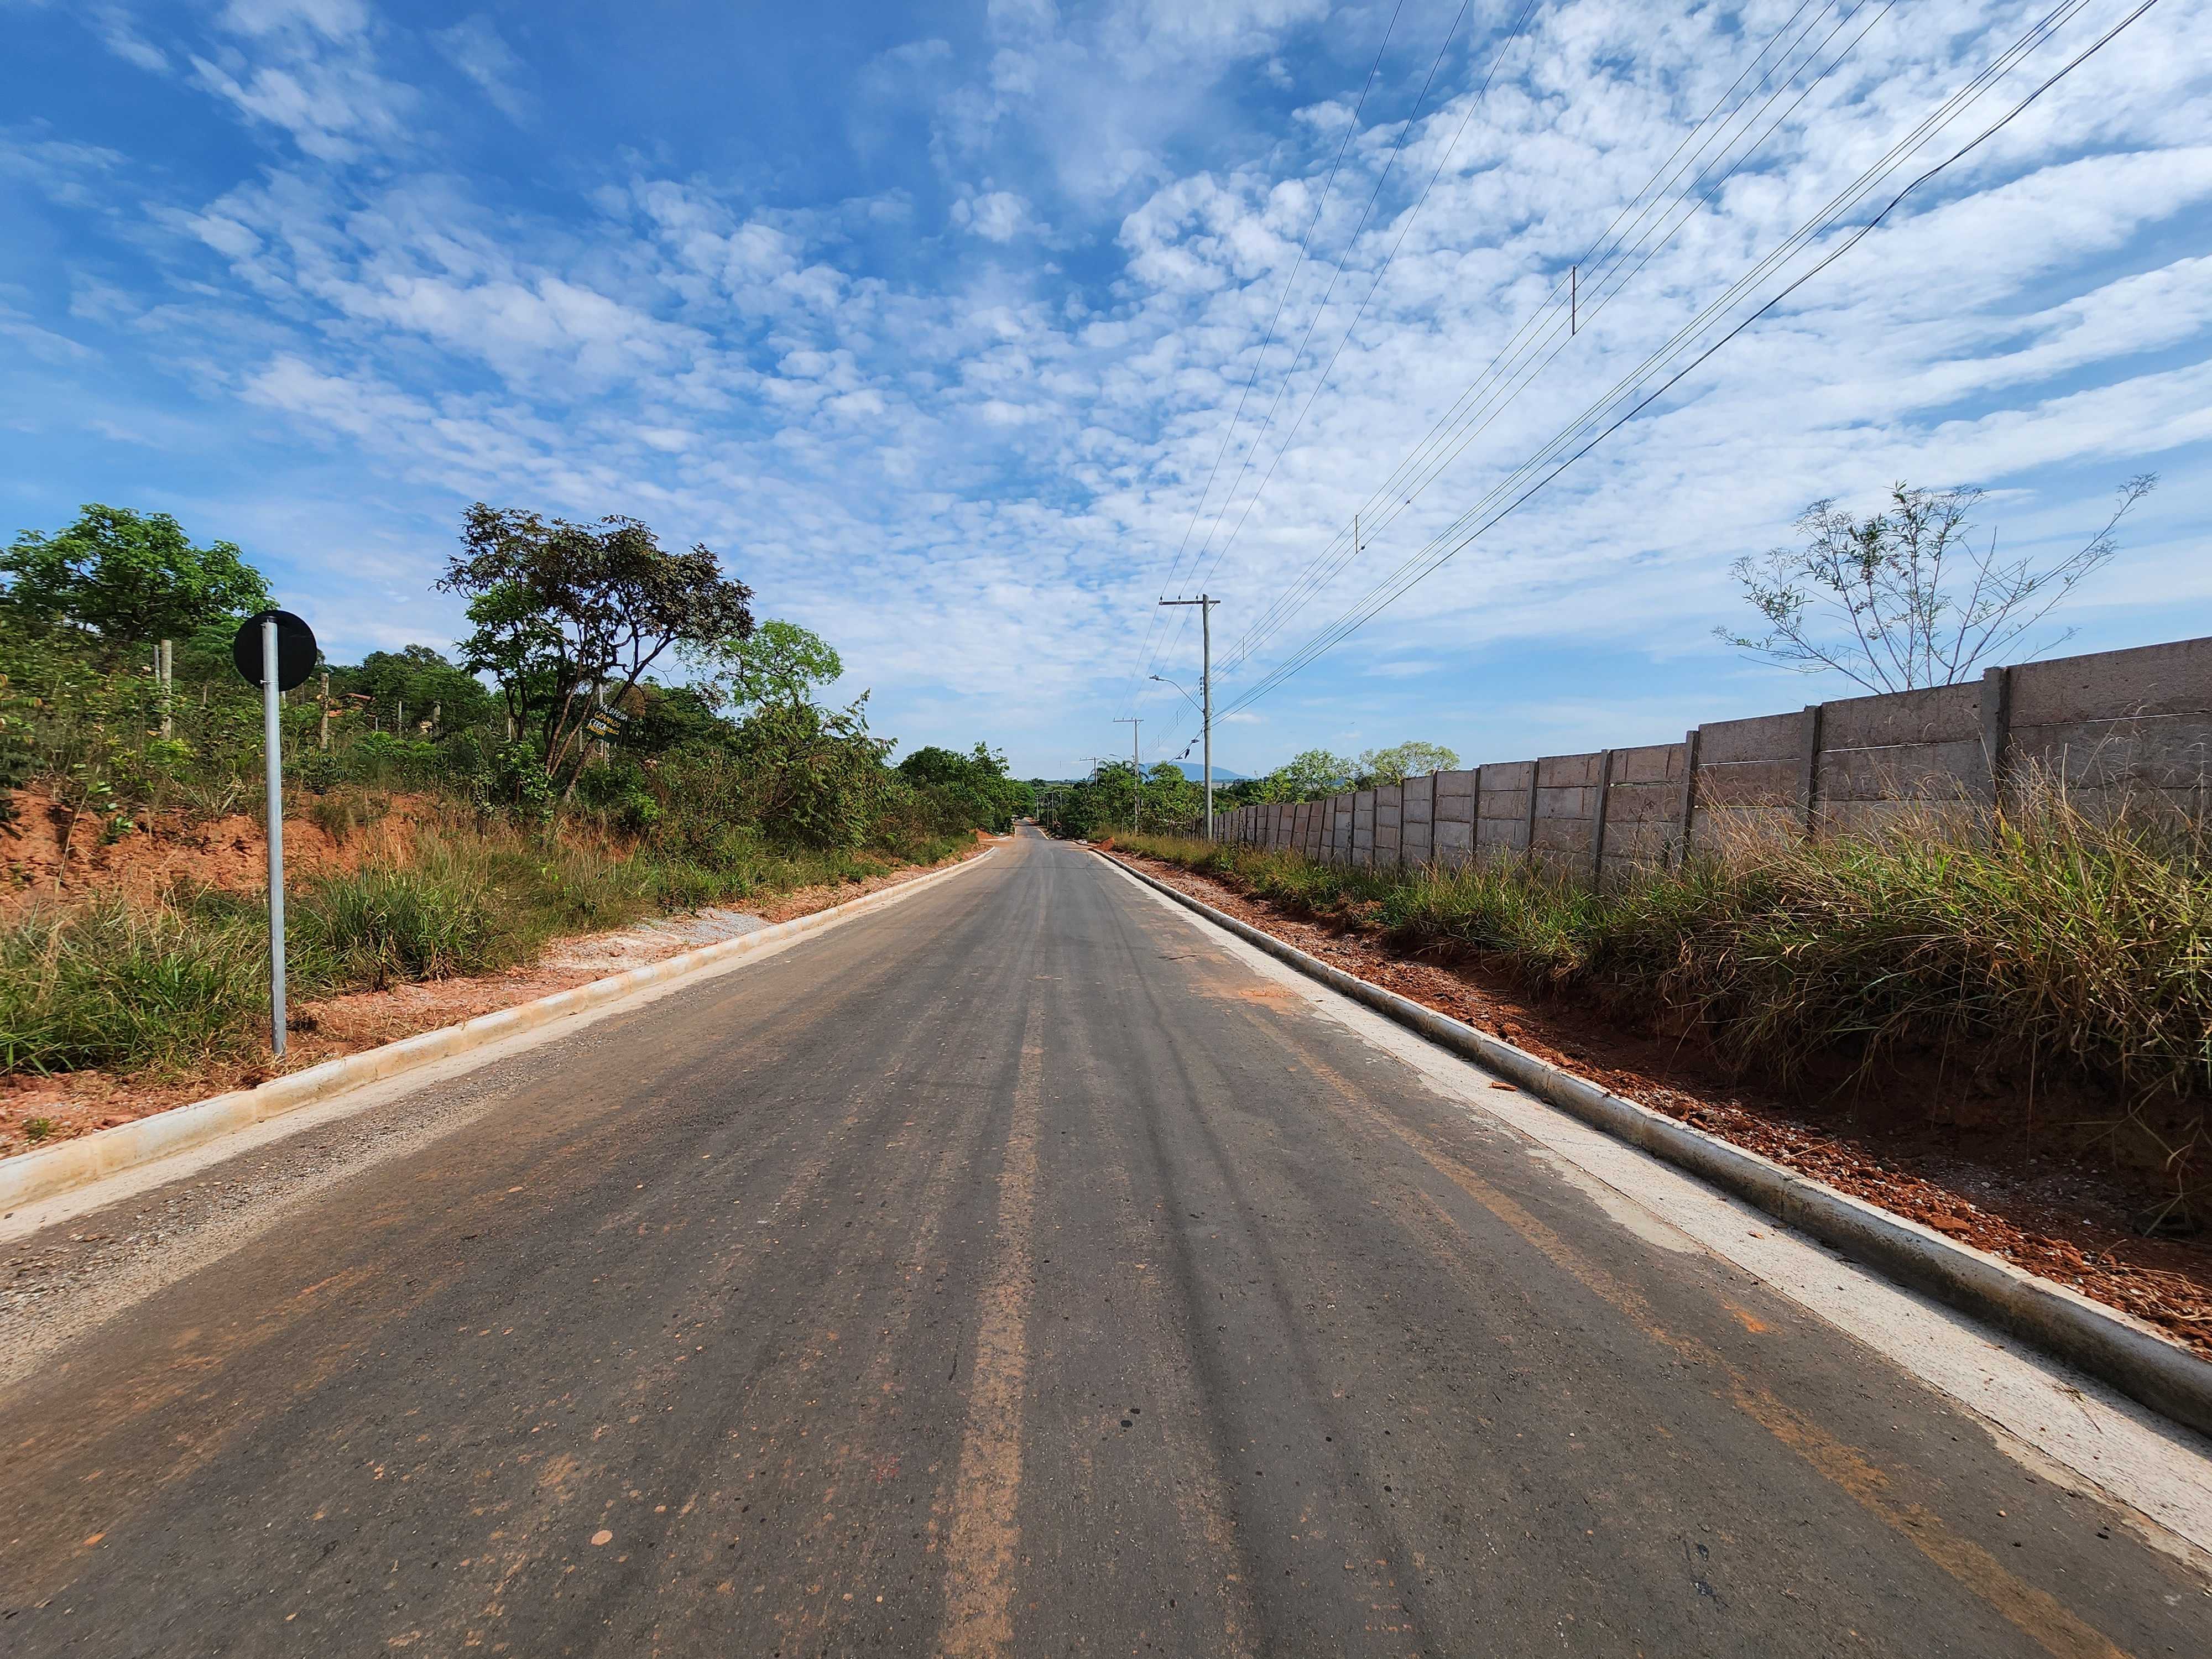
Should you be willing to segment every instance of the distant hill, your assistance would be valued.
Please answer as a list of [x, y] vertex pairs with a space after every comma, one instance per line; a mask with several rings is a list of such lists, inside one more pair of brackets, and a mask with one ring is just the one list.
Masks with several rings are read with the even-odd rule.
[[[1217, 765], [1213, 769], [1212, 776], [1217, 788], [1225, 784], [1246, 781], [1244, 775]], [[1187, 777], [1195, 781], [1203, 781], [1204, 769], [1202, 763], [1189, 761], [1180, 761], [1169, 763], [1178, 765]]]

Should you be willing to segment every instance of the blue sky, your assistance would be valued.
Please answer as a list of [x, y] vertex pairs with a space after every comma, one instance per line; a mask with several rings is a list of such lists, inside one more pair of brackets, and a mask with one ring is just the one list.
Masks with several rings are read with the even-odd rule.
[[[196, 536], [240, 541], [338, 657], [457, 633], [454, 609], [429, 589], [469, 501], [645, 519], [670, 543], [707, 542], [757, 592], [760, 613], [801, 620], [837, 644], [881, 731], [908, 744], [991, 738], [1026, 772], [1060, 775], [1127, 746], [1115, 715], [1143, 714], [1148, 755], [1182, 752], [1194, 722], [1154, 672], [1195, 685], [1197, 631], [1154, 614], [1164, 588], [1212, 591], [1224, 705], [1421, 550], [2052, 9], [1985, 0], [1783, 0], [1750, 6], [1454, 0], [1148, 0], [1115, 4], [407, 6], [336, 0], [138, 4], [0, 0], [0, 530], [57, 526], [89, 499], [173, 511]], [[1739, 620], [1729, 561], [1777, 543], [1814, 497], [1870, 507], [1889, 480], [1986, 485], [1984, 526], [2022, 550], [2086, 538], [2129, 474], [2164, 480], [2124, 526], [2122, 557], [2068, 613], [2077, 650], [2211, 634], [2212, 34], [2166, 0], [2004, 131], [1339, 647], [1222, 724], [1216, 757], [1252, 773], [1302, 748], [1437, 738], [1477, 761], [1672, 738], [1692, 723], [1849, 693], [1733, 657], [1711, 631]], [[1608, 267], [1577, 329], [1418, 491], [1386, 482], [1518, 330], [1557, 319], [1559, 285], [1731, 87], [1765, 88], [1708, 199], [1659, 194], [1649, 259]], [[1946, 156], [2133, 8], [2090, 0], [1911, 159]]]

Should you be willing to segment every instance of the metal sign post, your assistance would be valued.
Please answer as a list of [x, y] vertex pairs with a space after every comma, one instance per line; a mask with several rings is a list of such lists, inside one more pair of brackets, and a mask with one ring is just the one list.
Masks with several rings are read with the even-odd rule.
[[285, 1056], [287, 1032], [283, 831], [281, 700], [283, 693], [307, 681], [318, 653], [313, 632], [302, 620], [289, 612], [271, 610], [242, 623], [234, 639], [234, 665], [243, 678], [263, 689], [271, 986], [271, 1043], [275, 1058]]
[[286, 1051], [286, 1001], [284, 897], [282, 788], [281, 705], [278, 665], [278, 624], [274, 615], [264, 614], [260, 620], [265, 754], [265, 781], [271, 978], [271, 1039], [274, 1055], [281, 1060]]

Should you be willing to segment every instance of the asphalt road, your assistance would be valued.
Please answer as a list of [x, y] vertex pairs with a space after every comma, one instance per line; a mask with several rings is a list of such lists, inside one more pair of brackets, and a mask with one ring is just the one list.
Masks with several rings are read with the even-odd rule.
[[[436, 1139], [333, 1181], [271, 1226], [125, 1306], [0, 1395], [0, 1648], [11, 1656], [236, 1654], [2212, 1654], [2207, 1583], [2100, 1504], [2045, 1480], [1969, 1414], [1735, 1267], [1626, 1228], [1503, 1126], [1476, 1120], [1081, 850], [1026, 838], [929, 893], [534, 1052], [494, 1103]], [[82, 1237], [164, 1212], [159, 1194], [68, 1224]]]

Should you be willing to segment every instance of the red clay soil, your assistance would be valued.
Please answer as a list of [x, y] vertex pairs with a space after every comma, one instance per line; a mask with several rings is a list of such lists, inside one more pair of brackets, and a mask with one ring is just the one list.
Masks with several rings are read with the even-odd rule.
[[2115, 1307], [2212, 1358], [2212, 1246], [2195, 1239], [2143, 1238], [2132, 1224], [2144, 1199], [2138, 1184], [2022, 1144], [2020, 1135], [1897, 1120], [1896, 1104], [1860, 1096], [1832, 1103], [1761, 1095], [1675, 1037], [1637, 1032], [1593, 1003], [1566, 997], [1537, 1000], [1482, 964], [1419, 960], [1388, 945], [1372, 925], [1309, 921], [1178, 866], [1118, 850], [1115, 854], [1171, 885], [1335, 966], [1504, 1039], [1629, 1098]]
[[[0, 1157], [33, 1149], [24, 1125], [42, 1118], [47, 1125], [36, 1145], [46, 1145], [158, 1113], [327, 1060], [522, 1003], [605, 975], [606, 968], [554, 966], [576, 940], [550, 943], [539, 963], [494, 975], [414, 983], [293, 1005], [286, 1059], [280, 1069], [265, 1062], [230, 1065], [195, 1076], [158, 1082], [85, 1070], [57, 1076], [0, 1076]], [[995, 842], [980, 835], [975, 844], [939, 866], [908, 867], [865, 878], [792, 890], [751, 911], [773, 923], [817, 912], [979, 855]], [[663, 946], [624, 953], [629, 966], [674, 954], [689, 946], [672, 937]]]
[[[240, 813], [196, 821], [181, 811], [153, 814], [137, 830], [111, 842], [103, 839], [103, 823], [94, 815], [77, 815], [40, 793], [20, 790], [15, 796], [15, 815], [0, 830], [0, 924], [36, 905], [113, 893], [143, 902], [178, 884], [258, 892], [266, 888], [266, 850], [260, 818]], [[357, 867], [364, 859], [402, 859], [413, 846], [416, 824], [434, 805], [407, 796], [393, 796], [383, 815], [337, 839], [312, 818], [286, 816], [284, 831], [288, 870], [301, 876]]]

